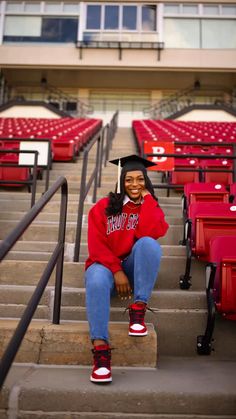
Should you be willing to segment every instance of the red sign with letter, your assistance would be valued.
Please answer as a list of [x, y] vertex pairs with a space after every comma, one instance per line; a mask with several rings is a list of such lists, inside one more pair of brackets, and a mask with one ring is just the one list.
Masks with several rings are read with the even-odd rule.
[[144, 141], [144, 154], [152, 154], [155, 156], [148, 156], [147, 159], [157, 164], [157, 166], [152, 166], [154, 167], [149, 168], [149, 170], [160, 171], [170, 171], [174, 170], [174, 157], [161, 156], [163, 155], [161, 154], [174, 154], [174, 142], [160, 141]]

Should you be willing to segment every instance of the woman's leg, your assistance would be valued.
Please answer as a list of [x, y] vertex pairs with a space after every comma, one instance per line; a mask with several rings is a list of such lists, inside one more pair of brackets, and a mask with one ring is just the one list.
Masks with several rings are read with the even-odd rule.
[[129, 279], [133, 288], [134, 294], [134, 302], [142, 302], [147, 303], [151, 296], [152, 291], [156, 282], [160, 264], [162, 252], [159, 243], [155, 240], [149, 237], [143, 237], [136, 242], [128, 258], [123, 261], [123, 268]]
[[92, 341], [97, 340], [102, 340], [108, 342], [109, 338], [108, 326], [110, 314], [110, 298], [111, 294], [114, 289], [114, 280], [112, 272], [101, 264], [95, 263], [86, 270], [85, 275], [86, 297], [86, 304], [87, 316], [89, 324], [90, 330], [90, 336]]

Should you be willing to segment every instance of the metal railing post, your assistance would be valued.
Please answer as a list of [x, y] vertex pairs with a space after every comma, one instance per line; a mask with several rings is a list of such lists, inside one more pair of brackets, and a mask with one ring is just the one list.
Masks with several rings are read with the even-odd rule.
[[65, 183], [62, 185], [61, 196], [60, 214], [59, 223], [58, 242], [61, 246], [61, 250], [57, 262], [56, 266], [55, 287], [54, 303], [53, 314], [53, 324], [60, 324], [61, 296], [62, 288], [63, 270], [64, 252], [64, 248], [66, 229], [66, 225], [67, 203], [68, 189], [68, 185], [69, 184]]

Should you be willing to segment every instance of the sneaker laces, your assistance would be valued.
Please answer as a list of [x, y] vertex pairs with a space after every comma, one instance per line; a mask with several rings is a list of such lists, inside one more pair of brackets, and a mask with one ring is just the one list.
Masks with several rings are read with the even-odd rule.
[[[123, 314], [125, 314], [127, 310], [129, 310], [130, 320], [132, 324], [138, 323], [141, 324], [144, 320], [144, 318], [146, 310], [153, 312], [151, 313], [156, 313], [156, 310], [152, 309], [149, 307], [147, 305], [142, 307], [133, 309], [131, 304], [130, 306], [126, 307]], [[136, 307], [138, 307], [137, 304]]]
[[110, 369], [111, 357], [111, 349], [113, 348], [107, 348], [105, 349], [92, 349], [93, 357], [94, 355], [94, 360], [95, 368], [98, 369], [103, 367], [109, 369]]

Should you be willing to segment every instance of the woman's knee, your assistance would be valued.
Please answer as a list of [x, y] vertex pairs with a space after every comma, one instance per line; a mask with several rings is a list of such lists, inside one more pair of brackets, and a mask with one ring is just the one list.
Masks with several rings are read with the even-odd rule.
[[160, 245], [157, 240], [154, 239], [148, 236], [146, 236], [141, 238], [136, 242], [135, 246], [141, 250], [142, 252], [143, 253], [148, 252], [149, 254], [152, 253], [156, 254], [159, 256], [163, 255], [162, 254], [162, 250]]
[[113, 276], [110, 270], [102, 265], [97, 263], [95, 263], [92, 265], [86, 270], [85, 275], [85, 284], [87, 289], [91, 287], [93, 290], [98, 289], [104, 289], [108, 288], [111, 289], [113, 284]]

